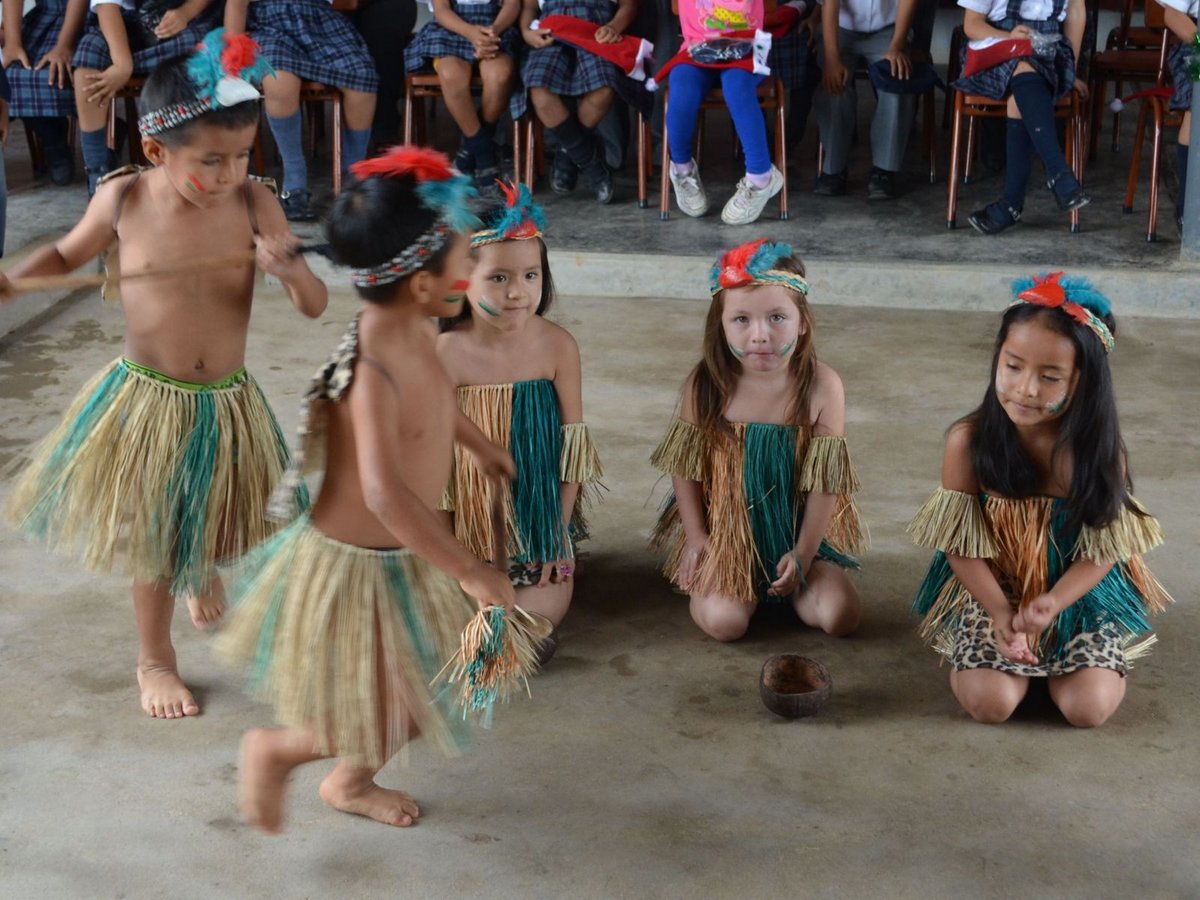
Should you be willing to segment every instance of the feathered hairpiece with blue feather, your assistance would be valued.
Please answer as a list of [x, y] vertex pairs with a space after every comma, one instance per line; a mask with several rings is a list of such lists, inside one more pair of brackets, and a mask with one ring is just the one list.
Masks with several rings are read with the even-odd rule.
[[1114, 336], [1103, 319], [1111, 314], [1111, 302], [1085, 278], [1068, 276], [1060, 271], [1037, 276], [1015, 279], [1012, 285], [1014, 300], [1013, 305], [1020, 303], [1030, 303], [1044, 307], [1061, 309], [1068, 317], [1090, 329], [1100, 341], [1106, 352], [1111, 352], [1115, 345]]
[[445, 154], [428, 148], [409, 146], [397, 146], [381, 156], [363, 160], [350, 166], [350, 172], [361, 181], [371, 178], [407, 178], [415, 182], [414, 191], [424, 208], [436, 214], [435, 223], [411, 244], [390, 260], [379, 265], [352, 271], [352, 282], [359, 287], [370, 287], [397, 281], [425, 267], [429, 259], [448, 242], [455, 233], [469, 233], [481, 224], [472, 206], [478, 194], [470, 179], [456, 172]]
[[505, 205], [485, 223], [485, 227], [472, 235], [471, 242], [472, 248], [503, 241], [532, 239], [542, 237], [545, 226], [545, 215], [542, 207], [534, 201], [531, 193], [525, 184], [497, 181], [505, 199]]
[[196, 47], [186, 66], [188, 79], [195, 91], [195, 101], [149, 112], [138, 119], [139, 132], [144, 136], [153, 136], [176, 128], [215, 110], [262, 99], [255, 84], [275, 73], [269, 63], [258, 55], [259, 46], [246, 34], [230, 35], [221, 27], [209, 32]]
[[804, 296], [808, 294], [808, 283], [803, 277], [796, 273], [776, 268], [780, 260], [794, 255], [789, 244], [772, 242], [764, 238], [742, 244], [726, 252], [719, 257], [710, 272], [710, 294], [714, 296], [723, 289], [752, 285], [780, 284]]

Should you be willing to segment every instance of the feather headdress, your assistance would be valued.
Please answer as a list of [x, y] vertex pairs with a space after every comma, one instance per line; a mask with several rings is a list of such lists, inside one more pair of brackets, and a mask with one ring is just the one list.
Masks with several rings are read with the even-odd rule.
[[472, 248], [492, 243], [511, 240], [523, 240], [542, 237], [545, 226], [545, 215], [542, 207], [535, 202], [527, 186], [521, 183], [497, 181], [505, 199], [505, 205], [484, 223], [485, 227], [472, 235], [471, 242]]
[[1085, 278], [1066, 276], [1062, 271], [1014, 280], [1012, 287], [1015, 303], [1029, 303], [1049, 308], [1061, 309], [1068, 317], [1090, 329], [1101, 342], [1106, 352], [1111, 352], [1115, 344], [1114, 336], [1102, 318], [1111, 314], [1111, 302]]
[[780, 260], [794, 255], [791, 246], [763, 238], [737, 246], [720, 256], [710, 271], [710, 293], [715, 296], [719, 291], [730, 288], [754, 285], [779, 284], [805, 296], [808, 294], [808, 283], [800, 274], [776, 268]]
[[153, 136], [176, 128], [215, 110], [262, 99], [256, 84], [275, 72], [269, 63], [259, 56], [257, 43], [246, 34], [229, 34], [222, 28], [217, 28], [207, 34], [196, 47], [186, 66], [187, 77], [195, 92], [195, 101], [150, 111], [138, 119], [139, 132], [144, 136]]

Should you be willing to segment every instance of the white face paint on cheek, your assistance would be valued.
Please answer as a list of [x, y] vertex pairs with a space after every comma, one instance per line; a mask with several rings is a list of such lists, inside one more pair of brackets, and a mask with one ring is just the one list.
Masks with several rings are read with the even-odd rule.
[[1058, 414], [1066, 408], [1069, 398], [1068, 394], [1065, 392], [1058, 400], [1047, 403], [1045, 407], [1045, 411], [1052, 415]]

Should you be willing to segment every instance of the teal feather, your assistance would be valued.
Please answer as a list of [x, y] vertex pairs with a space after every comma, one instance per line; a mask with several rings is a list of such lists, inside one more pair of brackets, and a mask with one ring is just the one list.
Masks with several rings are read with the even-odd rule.
[[1111, 301], [1093, 286], [1087, 278], [1070, 276], [1062, 278], [1060, 282], [1066, 292], [1068, 299], [1083, 306], [1101, 318], [1111, 314]]
[[538, 563], [564, 558], [572, 552], [564, 535], [559, 474], [562, 449], [561, 424], [557, 395], [552, 381], [541, 379], [514, 383], [513, 403], [509, 450], [513, 457], [518, 476], [513, 485], [513, 503], [519, 551], [513, 554], [513, 561], [519, 563]]
[[512, 206], [506, 205], [498, 210], [499, 214], [490, 221], [483, 221], [483, 228], [501, 235], [529, 220], [533, 221], [538, 231], [544, 231], [546, 224], [544, 211], [541, 205], [535, 202], [529, 188], [523, 183], [519, 183], [516, 188], [515, 202]]
[[478, 229], [481, 223], [473, 208], [473, 203], [478, 195], [471, 179], [462, 175], [456, 175], [449, 178], [423, 181], [416, 186], [415, 192], [420, 199], [424, 207], [437, 213], [439, 218], [447, 223], [454, 232], [470, 232]]
[[759, 247], [751, 257], [746, 266], [746, 271], [756, 278], [762, 272], [775, 268], [779, 260], [792, 255], [792, 247], [785, 243], [766, 241]]

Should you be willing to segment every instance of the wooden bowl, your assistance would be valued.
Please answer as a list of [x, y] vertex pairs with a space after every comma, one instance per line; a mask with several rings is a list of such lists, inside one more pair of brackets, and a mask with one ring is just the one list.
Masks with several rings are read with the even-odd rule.
[[794, 654], [782, 654], [768, 658], [762, 668], [760, 679], [760, 696], [766, 707], [776, 714], [786, 718], [798, 718], [814, 715], [831, 695], [832, 681], [828, 671], [822, 663], [810, 658]]

